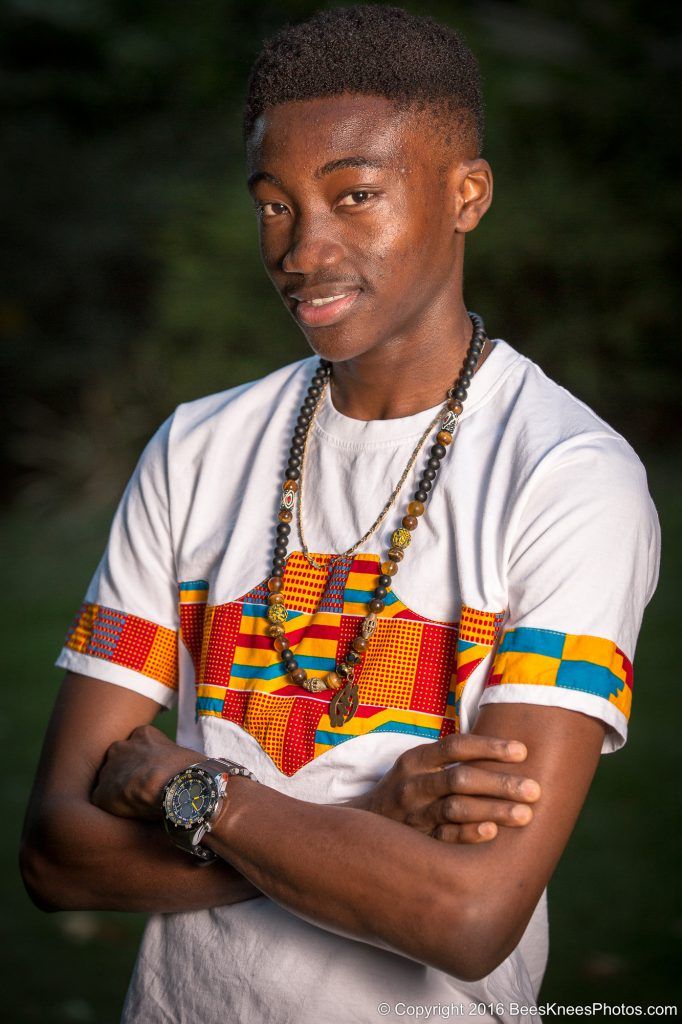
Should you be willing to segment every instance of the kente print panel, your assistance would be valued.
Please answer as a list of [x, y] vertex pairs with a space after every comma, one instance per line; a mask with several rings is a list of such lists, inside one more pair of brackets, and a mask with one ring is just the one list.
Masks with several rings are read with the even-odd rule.
[[[434, 621], [417, 615], [390, 592], [366, 655], [356, 673], [360, 704], [355, 716], [341, 728], [332, 729], [328, 713], [331, 691], [312, 695], [291, 683], [266, 631], [267, 590], [265, 581], [234, 602], [222, 605], [208, 605], [208, 585], [204, 580], [180, 583], [181, 635], [193, 659], [197, 688], [197, 715], [212, 715], [235, 722], [251, 734], [282, 772], [289, 776], [333, 746], [371, 732], [401, 732], [432, 740], [458, 729], [461, 694], [470, 672], [490, 653], [498, 635], [502, 614], [463, 609], [461, 638], [457, 622]], [[289, 614], [285, 629], [298, 661], [311, 676], [322, 676], [344, 657], [357, 631], [359, 617], [364, 617], [379, 570], [378, 555], [345, 556], [316, 554], [321, 570], [311, 567], [301, 552], [292, 552], [286, 562], [282, 591]]]

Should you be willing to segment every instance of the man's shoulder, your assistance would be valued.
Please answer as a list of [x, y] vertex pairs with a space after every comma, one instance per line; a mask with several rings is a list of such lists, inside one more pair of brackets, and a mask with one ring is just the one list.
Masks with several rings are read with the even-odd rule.
[[623, 468], [629, 465], [634, 469], [642, 467], [639, 458], [627, 439], [583, 400], [553, 378], [533, 359], [512, 349], [506, 342], [504, 346], [518, 357], [509, 361], [510, 371], [504, 385], [505, 398], [500, 403], [500, 410], [505, 419], [505, 427], [514, 438], [517, 456], [524, 456], [531, 466], [543, 462], [546, 468], [556, 462], [589, 450], [595, 458], [613, 460]]
[[200, 443], [226, 430], [230, 433], [235, 429], [245, 431], [256, 423], [265, 422], [284, 397], [301, 390], [311, 373], [316, 360], [313, 355], [285, 365], [263, 376], [232, 387], [182, 404], [177, 407], [172, 418], [172, 436], [174, 446], [190, 439]]

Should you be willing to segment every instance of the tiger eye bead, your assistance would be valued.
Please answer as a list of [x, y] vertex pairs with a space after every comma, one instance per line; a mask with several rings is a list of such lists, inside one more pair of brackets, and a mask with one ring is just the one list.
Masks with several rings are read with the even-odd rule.
[[361, 654], [367, 650], [368, 644], [368, 640], [363, 637], [359, 636], [353, 640], [352, 645], [355, 651]]
[[301, 667], [298, 667], [289, 673], [289, 677], [292, 682], [297, 685], [301, 685], [307, 678], [307, 673], [305, 669]]
[[275, 592], [268, 595], [268, 603], [270, 606], [277, 605], [284, 605], [284, 598], [281, 593]]
[[290, 648], [290, 642], [285, 636], [281, 636], [274, 640], [273, 646], [276, 651], [281, 654], [284, 651]]
[[391, 561], [396, 562], [400, 562], [404, 557], [404, 551], [399, 548], [391, 548], [388, 552], [388, 556]]
[[271, 577], [268, 581], [268, 590], [272, 593], [278, 593], [281, 591], [283, 583], [281, 577]]
[[420, 501], [415, 500], [408, 503], [407, 510], [409, 515], [417, 517], [421, 516], [425, 510], [424, 504]]
[[418, 520], [416, 516], [412, 515], [407, 515], [403, 518], [402, 523], [405, 528], [409, 530], [415, 530], [418, 524]]
[[449, 431], [445, 430], [440, 430], [437, 435], [437, 440], [440, 444], [444, 446], [448, 446], [452, 441], [452, 435]]
[[447, 405], [448, 409], [455, 413], [455, 415], [461, 415], [463, 408], [462, 402], [456, 398], [448, 399]]
[[398, 570], [398, 565], [393, 561], [386, 561], [381, 564], [381, 570], [382, 574], [390, 577], [396, 574]]
[[334, 691], [340, 689], [343, 684], [343, 679], [335, 672], [333, 671], [328, 673], [324, 678], [324, 682], [326, 683], [328, 688]]
[[281, 509], [278, 514], [278, 518], [280, 522], [290, 523], [292, 519], [292, 511], [285, 509]]
[[295, 480], [291, 479], [287, 479], [283, 486], [283, 490], [296, 492], [298, 489], [298, 484]]

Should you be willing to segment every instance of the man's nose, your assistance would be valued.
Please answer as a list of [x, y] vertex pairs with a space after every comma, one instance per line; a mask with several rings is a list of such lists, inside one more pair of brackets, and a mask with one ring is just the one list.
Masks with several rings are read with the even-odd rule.
[[289, 246], [281, 262], [282, 270], [288, 273], [296, 273], [308, 276], [324, 268], [334, 267], [342, 261], [344, 254], [344, 249], [334, 234], [333, 227], [326, 218], [318, 215], [301, 217], [297, 219]]

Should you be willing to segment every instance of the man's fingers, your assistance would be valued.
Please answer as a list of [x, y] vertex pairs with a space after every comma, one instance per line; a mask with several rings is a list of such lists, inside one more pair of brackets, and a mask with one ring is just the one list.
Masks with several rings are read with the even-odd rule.
[[532, 808], [525, 803], [521, 804], [508, 801], [498, 801], [458, 795], [452, 795], [431, 805], [428, 813], [435, 825], [457, 824], [490, 822], [508, 827], [516, 827], [528, 824], [533, 816]]
[[421, 756], [421, 766], [424, 770], [435, 769], [457, 762], [472, 760], [488, 760], [518, 763], [526, 758], [527, 750], [524, 744], [518, 741], [490, 737], [469, 733], [456, 733], [448, 735], [433, 743], [421, 745], [418, 749]]
[[491, 822], [484, 822], [479, 824], [469, 823], [460, 825], [452, 824], [438, 825], [430, 834], [435, 838], [446, 843], [459, 844], [477, 844], [488, 842], [497, 835], [497, 826]]
[[504, 800], [529, 803], [537, 801], [541, 793], [539, 784], [534, 780], [521, 775], [516, 775], [484, 769], [465, 764], [458, 764], [437, 772], [432, 772], [422, 777], [421, 783], [426, 789], [430, 797], [435, 800], [450, 794], [456, 794], [483, 797], [491, 797]]

